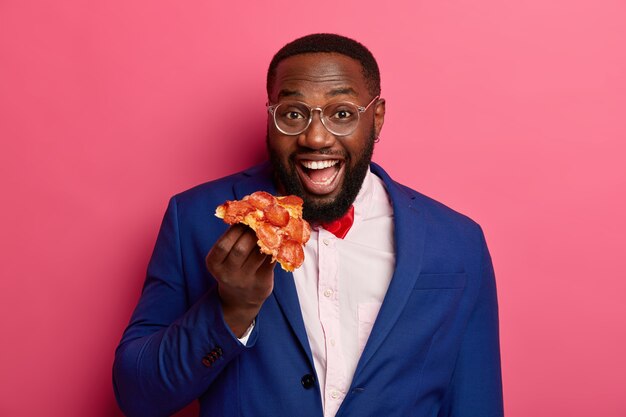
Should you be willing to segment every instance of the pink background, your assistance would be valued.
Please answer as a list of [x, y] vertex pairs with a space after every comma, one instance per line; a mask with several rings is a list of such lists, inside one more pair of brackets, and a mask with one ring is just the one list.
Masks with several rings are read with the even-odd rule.
[[0, 237], [0, 416], [119, 416], [110, 381], [113, 352], [141, 290], [144, 273], [168, 197], [194, 185], [238, 170], [264, 158], [264, 76], [271, 55], [288, 40], [315, 31], [333, 31], [355, 37], [369, 46], [380, 62], [388, 115], [374, 158], [397, 179], [475, 218], [485, 229], [496, 268], [500, 305], [505, 406], [508, 417], [626, 416], [626, 324], [625, 223], [626, 203], [626, 4], [621, 0], [429, 1], [255, 2], [226, 6], [222, 2], [89, 1], [4, 0], [0, 2], [0, 165], [2, 230]]

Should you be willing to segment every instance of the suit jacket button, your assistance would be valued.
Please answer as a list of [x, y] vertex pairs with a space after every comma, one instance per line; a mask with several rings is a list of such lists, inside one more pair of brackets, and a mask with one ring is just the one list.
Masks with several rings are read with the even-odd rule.
[[307, 374], [302, 377], [301, 382], [303, 386], [305, 389], [309, 389], [313, 387], [315, 382], [315, 377], [311, 374]]

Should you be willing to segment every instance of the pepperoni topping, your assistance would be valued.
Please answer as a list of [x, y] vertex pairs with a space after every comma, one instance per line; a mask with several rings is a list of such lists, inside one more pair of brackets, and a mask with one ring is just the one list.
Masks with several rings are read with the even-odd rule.
[[268, 206], [274, 204], [275, 200], [275, 197], [268, 193], [263, 191], [259, 191], [250, 195], [247, 200], [253, 206], [258, 209], [262, 210]]
[[303, 229], [302, 222], [295, 218], [290, 218], [288, 225], [283, 229], [288, 237], [299, 242], [302, 242]]
[[229, 224], [234, 224], [242, 221], [246, 215], [255, 209], [249, 202], [245, 200], [239, 201], [228, 201], [224, 204], [225, 208], [224, 221]]
[[289, 213], [286, 209], [281, 206], [277, 204], [272, 204], [264, 209], [264, 214], [267, 221], [273, 225], [280, 227], [284, 227], [289, 223], [290, 217]]
[[279, 228], [268, 223], [259, 223], [256, 232], [259, 239], [264, 246], [272, 250], [274, 249], [278, 249], [281, 244], [282, 239], [279, 233]]
[[291, 239], [301, 244], [305, 243], [309, 240], [311, 231], [310, 226], [307, 222], [301, 219], [297, 218], [290, 218], [288, 225], [284, 229], [286, 235]]
[[310, 239], [311, 232], [311, 228], [309, 223], [301, 219], [300, 219], [303, 225], [303, 230], [301, 242], [304, 244]]
[[303, 204], [303, 200], [299, 197], [294, 195], [290, 195], [288, 196], [280, 197], [278, 198], [280, 203], [284, 205], [302, 206]]
[[295, 241], [289, 239], [284, 241], [280, 247], [277, 256], [279, 262], [288, 264], [287, 267], [291, 266], [292, 268], [300, 266], [304, 260], [304, 252], [301, 244]]

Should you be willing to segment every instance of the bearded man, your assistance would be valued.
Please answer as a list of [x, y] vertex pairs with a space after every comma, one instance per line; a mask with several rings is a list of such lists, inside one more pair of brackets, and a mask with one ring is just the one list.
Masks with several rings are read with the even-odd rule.
[[[272, 59], [267, 74], [268, 112], [267, 145], [270, 162], [194, 188], [171, 198], [154, 250], [142, 295], [117, 350], [114, 368], [114, 389], [121, 408], [128, 416], [167, 416], [199, 398], [201, 416], [420, 416], [491, 417], [503, 415], [496, 290], [491, 260], [481, 228], [470, 219], [421, 194], [393, 181], [371, 158], [385, 118], [385, 100], [381, 98], [379, 68], [372, 54], [360, 43], [336, 34], [319, 34], [302, 37], [284, 46]], [[295, 194], [304, 200], [304, 216], [313, 226], [303, 266], [291, 273], [276, 268], [271, 258], [258, 250], [255, 233], [245, 225], [228, 226], [213, 216], [214, 208], [225, 201], [239, 199], [261, 189], [275, 195]]]

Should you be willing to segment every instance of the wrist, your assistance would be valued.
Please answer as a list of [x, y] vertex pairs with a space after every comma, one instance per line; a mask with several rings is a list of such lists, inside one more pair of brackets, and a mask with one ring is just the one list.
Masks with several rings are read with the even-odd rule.
[[230, 307], [222, 303], [222, 311], [225, 323], [228, 325], [234, 335], [238, 338], [242, 338], [253, 326], [254, 321], [258, 313], [259, 308]]

